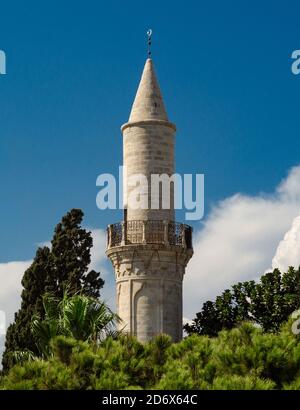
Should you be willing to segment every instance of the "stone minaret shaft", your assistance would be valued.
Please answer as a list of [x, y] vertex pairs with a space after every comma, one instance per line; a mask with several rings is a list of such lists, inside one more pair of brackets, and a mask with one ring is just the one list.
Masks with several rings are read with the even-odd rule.
[[149, 200], [147, 209], [138, 209], [130, 206], [129, 197], [133, 187], [127, 186], [124, 199], [124, 221], [109, 226], [107, 254], [112, 262], [116, 275], [117, 311], [123, 322], [120, 327], [143, 342], [147, 341], [157, 334], [165, 333], [170, 335], [175, 342], [182, 338], [182, 282], [186, 266], [193, 253], [192, 246], [192, 231], [189, 226], [175, 222], [173, 183], [170, 187], [170, 205], [167, 210], [162, 208], [162, 186], [159, 192], [159, 209], [151, 209], [151, 175], [155, 174], [172, 176], [175, 172], [174, 149], [176, 127], [168, 119], [158, 82], [156, 78], [152, 60], [148, 58], [146, 62], [128, 122], [122, 126], [123, 138], [123, 160], [127, 173], [127, 180], [134, 175], [141, 174], [147, 177]]

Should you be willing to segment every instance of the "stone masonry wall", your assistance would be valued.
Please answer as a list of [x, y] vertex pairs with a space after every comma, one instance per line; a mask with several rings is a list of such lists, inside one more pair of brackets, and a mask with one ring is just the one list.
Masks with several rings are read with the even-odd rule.
[[[127, 169], [127, 176], [134, 174], [141, 174], [146, 176], [148, 181], [148, 207], [151, 208], [151, 174], [162, 174], [173, 175], [175, 169], [174, 154], [174, 144], [175, 142], [174, 131], [171, 127], [161, 124], [150, 124], [140, 125], [130, 125], [124, 130], [123, 137], [123, 162]], [[174, 220], [174, 193], [173, 184], [171, 184], [170, 197], [170, 209], [162, 209], [162, 201], [161, 203], [162, 190], [160, 189], [159, 198], [160, 196], [159, 210], [153, 209], [131, 209], [129, 204], [127, 208], [127, 220]], [[127, 196], [131, 193], [134, 188], [127, 187]], [[124, 204], [128, 203], [127, 198], [124, 198]]]

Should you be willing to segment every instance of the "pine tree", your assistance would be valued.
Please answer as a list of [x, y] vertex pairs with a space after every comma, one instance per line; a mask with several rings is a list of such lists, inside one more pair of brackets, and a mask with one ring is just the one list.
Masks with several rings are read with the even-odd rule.
[[47, 247], [39, 248], [32, 264], [25, 272], [22, 281], [23, 290], [21, 297], [21, 308], [15, 315], [15, 322], [9, 326], [6, 336], [5, 350], [2, 361], [3, 371], [7, 371], [13, 365], [13, 351], [24, 351], [28, 349], [34, 353], [39, 354], [31, 332], [31, 322], [33, 315], [38, 315], [43, 319], [44, 313], [42, 297], [46, 292], [50, 292], [57, 297], [62, 297], [64, 291], [67, 287], [70, 295], [80, 292], [88, 296], [100, 297], [100, 290], [104, 284], [99, 272], [93, 270], [88, 271], [91, 260], [90, 252], [93, 245], [91, 233], [80, 227], [84, 213], [78, 209], [73, 209], [63, 217], [61, 222], [56, 226], [51, 245], [51, 250]]

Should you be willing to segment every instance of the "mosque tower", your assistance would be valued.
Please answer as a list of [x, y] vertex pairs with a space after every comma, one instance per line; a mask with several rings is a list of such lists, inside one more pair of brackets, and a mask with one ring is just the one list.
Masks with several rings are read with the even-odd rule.
[[[151, 176], [155, 174], [172, 176], [175, 172], [174, 149], [176, 127], [168, 118], [155, 72], [152, 58], [147, 58], [128, 122], [121, 127], [123, 135], [123, 165], [126, 170], [125, 187], [123, 195], [124, 211], [124, 221], [108, 226], [107, 248], [106, 253], [110, 259], [115, 270], [116, 282], [117, 313], [122, 320], [120, 327], [126, 332], [137, 337], [139, 341], [146, 342], [156, 335], [164, 333], [170, 335], [174, 342], [182, 340], [182, 283], [186, 266], [193, 253], [192, 244], [192, 227], [175, 221], [174, 200], [174, 186], [170, 183], [170, 206], [166, 210], [162, 205], [164, 192], [161, 186], [155, 199], [160, 201], [157, 209], [151, 209]], [[138, 209], [130, 204], [129, 198], [135, 188], [129, 185], [130, 177], [139, 174], [146, 176], [149, 183], [144, 192], [148, 195], [148, 206]]]

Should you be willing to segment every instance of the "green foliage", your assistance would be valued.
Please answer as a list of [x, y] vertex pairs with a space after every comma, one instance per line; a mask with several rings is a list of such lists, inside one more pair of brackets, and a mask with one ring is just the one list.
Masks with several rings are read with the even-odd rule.
[[284, 390], [300, 390], [300, 377], [299, 377], [291, 383], [289, 384], [285, 384], [284, 386]]
[[47, 247], [38, 248], [33, 263], [25, 272], [22, 281], [23, 290], [21, 295], [22, 301], [20, 310], [16, 313], [14, 323], [10, 325], [7, 331], [5, 347], [2, 363], [5, 372], [15, 363], [16, 351], [30, 351], [34, 355], [39, 354], [31, 329], [31, 318], [37, 314], [42, 320], [45, 314], [43, 303], [43, 296], [46, 292], [50, 292], [56, 296], [61, 298], [67, 285], [71, 294], [80, 291], [89, 296], [99, 297], [99, 292], [104, 283], [98, 272], [88, 270], [91, 259], [90, 254], [92, 243], [91, 233], [81, 227], [83, 212], [78, 209], [73, 209], [63, 217], [61, 222], [56, 226], [52, 242], [52, 250]]
[[94, 297], [100, 297], [99, 291], [102, 287], [104, 283], [97, 272], [93, 271], [87, 272], [91, 261], [91, 249], [93, 245], [91, 234], [80, 226], [84, 215], [80, 209], [73, 209], [63, 217], [61, 222], [56, 226], [53, 238], [51, 242], [52, 248], [52, 254], [54, 262], [54, 275], [48, 285], [47, 290], [55, 294], [61, 298], [67, 285], [73, 294], [79, 291], [83, 291], [87, 295]]
[[43, 316], [43, 305], [41, 296], [45, 290], [47, 278], [52, 275], [53, 269], [52, 257], [49, 248], [45, 247], [37, 250], [36, 256], [32, 264], [25, 272], [22, 281], [23, 290], [21, 296], [22, 300], [20, 309], [15, 315], [15, 322], [8, 327], [6, 337], [5, 350], [2, 361], [3, 369], [6, 370], [12, 366], [15, 361], [15, 351], [23, 351], [28, 350], [38, 355], [38, 352], [30, 327], [32, 315], [37, 314]]
[[115, 325], [119, 320], [118, 316], [110, 310], [106, 304], [95, 298], [81, 294], [69, 296], [67, 291], [65, 291], [61, 300], [49, 293], [44, 295], [43, 299], [44, 303], [44, 319], [38, 316], [34, 316], [32, 321], [31, 328], [40, 356], [46, 358], [52, 354], [52, 349], [51, 340], [55, 337], [60, 335], [77, 340], [88, 341], [97, 344], [107, 336], [115, 333]]
[[212, 386], [212, 390], [271, 390], [275, 388], [275, 383], [270, 380], [266, 380], [258, 378], [251, 376], [243, 376], [233, 375], [228, 377], [217, 377], [214, 381]]
[[166, 334], [158, 336], [148, 343], [142, 344], [133, 337], [121, 336], [115, 339], [108, 337], [99, 345], [63, 336], [54, 337], [51, 342], [52, 355], [46, 361], [36, 360], [27, 361], [20, 365], [13, 367], [8, 374], [0, 380], [0, 388], [7, 389], [158, 389], [245, 390], [300, 389], [300, 338], [292, 333], [291, 328], [292, 321], [288, 321], [277, 334], [267, 333], [249, 323], [245, 323], [234, 329], [221, 331], [215, 338], [193, 334], [175, 345]]
[[296, 270], [292, 267], [285, 273], [281, 274], [278, 269], [263, 275], [258, 283], [252, 281], [239, 283], [226, 290], [213, 302], [209, 301], [203, 304], [202, 311], [197, 314], [192, 324], [188, 324], [184, 327], [188, 334], [195, 333], [202, 335], [215, 336], [223, 329], [231, 329], [244, 321], [252, 321], [261, 326], [264, 331], [269, 332], [278, 332], [282, 323], [286, 321], [291, 313], [300, 307], [300, 269]]

